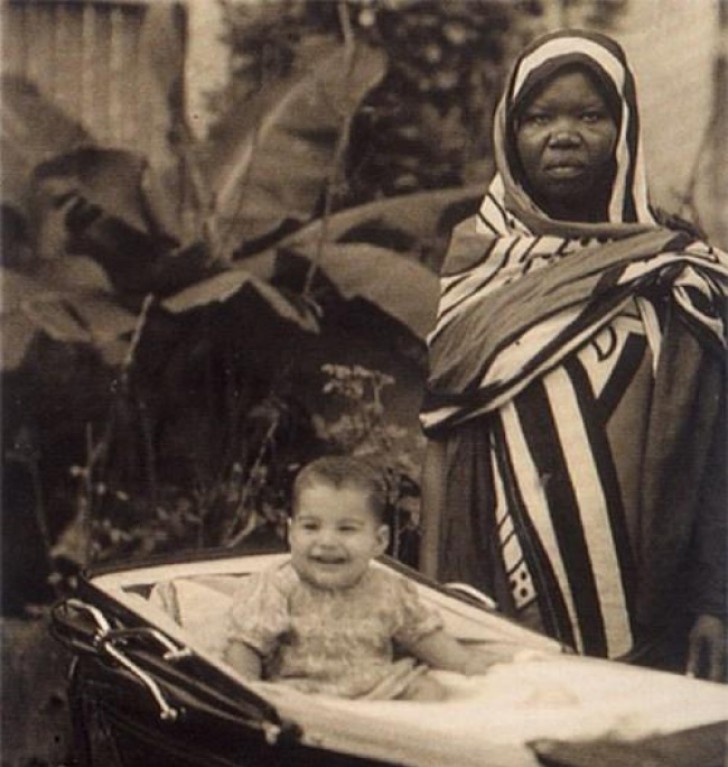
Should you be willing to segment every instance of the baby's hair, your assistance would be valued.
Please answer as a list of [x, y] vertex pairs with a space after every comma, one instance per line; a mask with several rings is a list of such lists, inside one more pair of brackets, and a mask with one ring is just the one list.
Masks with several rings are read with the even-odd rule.
[[301, 494], [305, 489], [318, 485], [325, 485], [335, 489], [348, 488], [355, 488], [367, 494], [370, 507], [378, 523], [384, 523], [386, 504], [386, 489], [382, 473], [366, 461], [349, 456], [324, 456], [313, 461], [301, 469], [294, 482], [292, 496], [292, 514], [296, 515]]

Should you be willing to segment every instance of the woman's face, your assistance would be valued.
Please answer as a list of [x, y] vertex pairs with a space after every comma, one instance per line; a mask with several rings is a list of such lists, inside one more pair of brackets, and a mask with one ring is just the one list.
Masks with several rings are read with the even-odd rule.
[[516, 146], [524, 173], [536, 202], [552, 217], [563, 220], [592, 221], [605, 219], [613, 176], [613, 159], [618, 130], [604, 99], [589, 76], [580, 70], [570, 70], [556, 75], [546, 83], [525, 108], [516, 125]]

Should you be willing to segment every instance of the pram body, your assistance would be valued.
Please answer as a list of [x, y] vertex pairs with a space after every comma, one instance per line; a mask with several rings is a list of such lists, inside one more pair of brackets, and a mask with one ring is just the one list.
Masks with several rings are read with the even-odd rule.
[[486, 607], [476, 595], [441, 586], [388, 559], [376, 565], [394, 568], [415, 581], [423, 599], [440, 609], [448, 628], [463, 641], [482, 644], [503, 657], [489, 675], [468, 679], [440, 672], [451, 694], [445, 702], [352, 701], [305, 695], [270, 683], [248, 683], [222, 661], [227, 613], [236, 584], [251, 573], [283, 562], [285, 553], [240, 554], [222, 551], [92, 571], [80, 578], [78, 594], [54, 606], [51, 631], [73, 652], [68, 688], [78, 758], [84, 767], [262, 767], [401, 765], [408, 767], [533, 767], [539, 764], [565, 765], [602, 764], [708, 767], [724, 765], [728, 690], [722, 686], [662, 673], [564, 654], [559, 644], [516, 625]]

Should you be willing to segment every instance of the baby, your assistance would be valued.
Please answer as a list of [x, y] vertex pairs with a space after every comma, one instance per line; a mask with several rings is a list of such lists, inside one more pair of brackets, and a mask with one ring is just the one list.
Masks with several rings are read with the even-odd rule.
[[385, 490], [377, 472], [359, 460], [341, 456], [320, 458], [301, 470], [293, 487], [293, 514], [289, 529], [290, 560], [282, 566], [247, 577], [233, 599], [226, 660], [245, 677], [280, 681], [301, 690], [351, 698], [433, 700], [444, 698], [444, 687], [427, 673], [428, 667], [470, 674], [484, 673], [490, 664], [486, 657], [465, 647], [445, 631], [440, 616], [421, 602], [415, 587], [408, 579], [381, 568], [371, 566], [371, 560], [386, 551], [390, 532], [383, 520]]

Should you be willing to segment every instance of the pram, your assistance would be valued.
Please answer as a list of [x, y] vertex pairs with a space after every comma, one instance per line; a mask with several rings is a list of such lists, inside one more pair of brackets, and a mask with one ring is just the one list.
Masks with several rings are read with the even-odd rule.
[[463, 641], [478, 644], [502, 658], [487, 675], [468, 678], [446, 672], [434, 672], [449, 691], [445, 702], [425, 702], [346, 700], [304, 694], [269, 682], [248, 682], [222, 661], [228, 606], [239, 579], [285, 560], [285, 553], [238, 554], [226, 551], [90, 572], [80, 579], [78, 594], [57, 604], [52, 611], [52, 633], [73, 652], [68, 689], [77, 756], [83, 767], [210, 767], [403, 765], [407, 767], [532, 767], [539, 765], [718, 767], [724, 764], [728, 711], [728, 687], [566, 653], [558, 643], [510, 622], [487, 605], [487, 598], [468, 588], [441, 586], [392, 560], [382, 559], [376, 566], [393, 567], [415, 581], [423, 599], [439, 609], [449, 630]]

